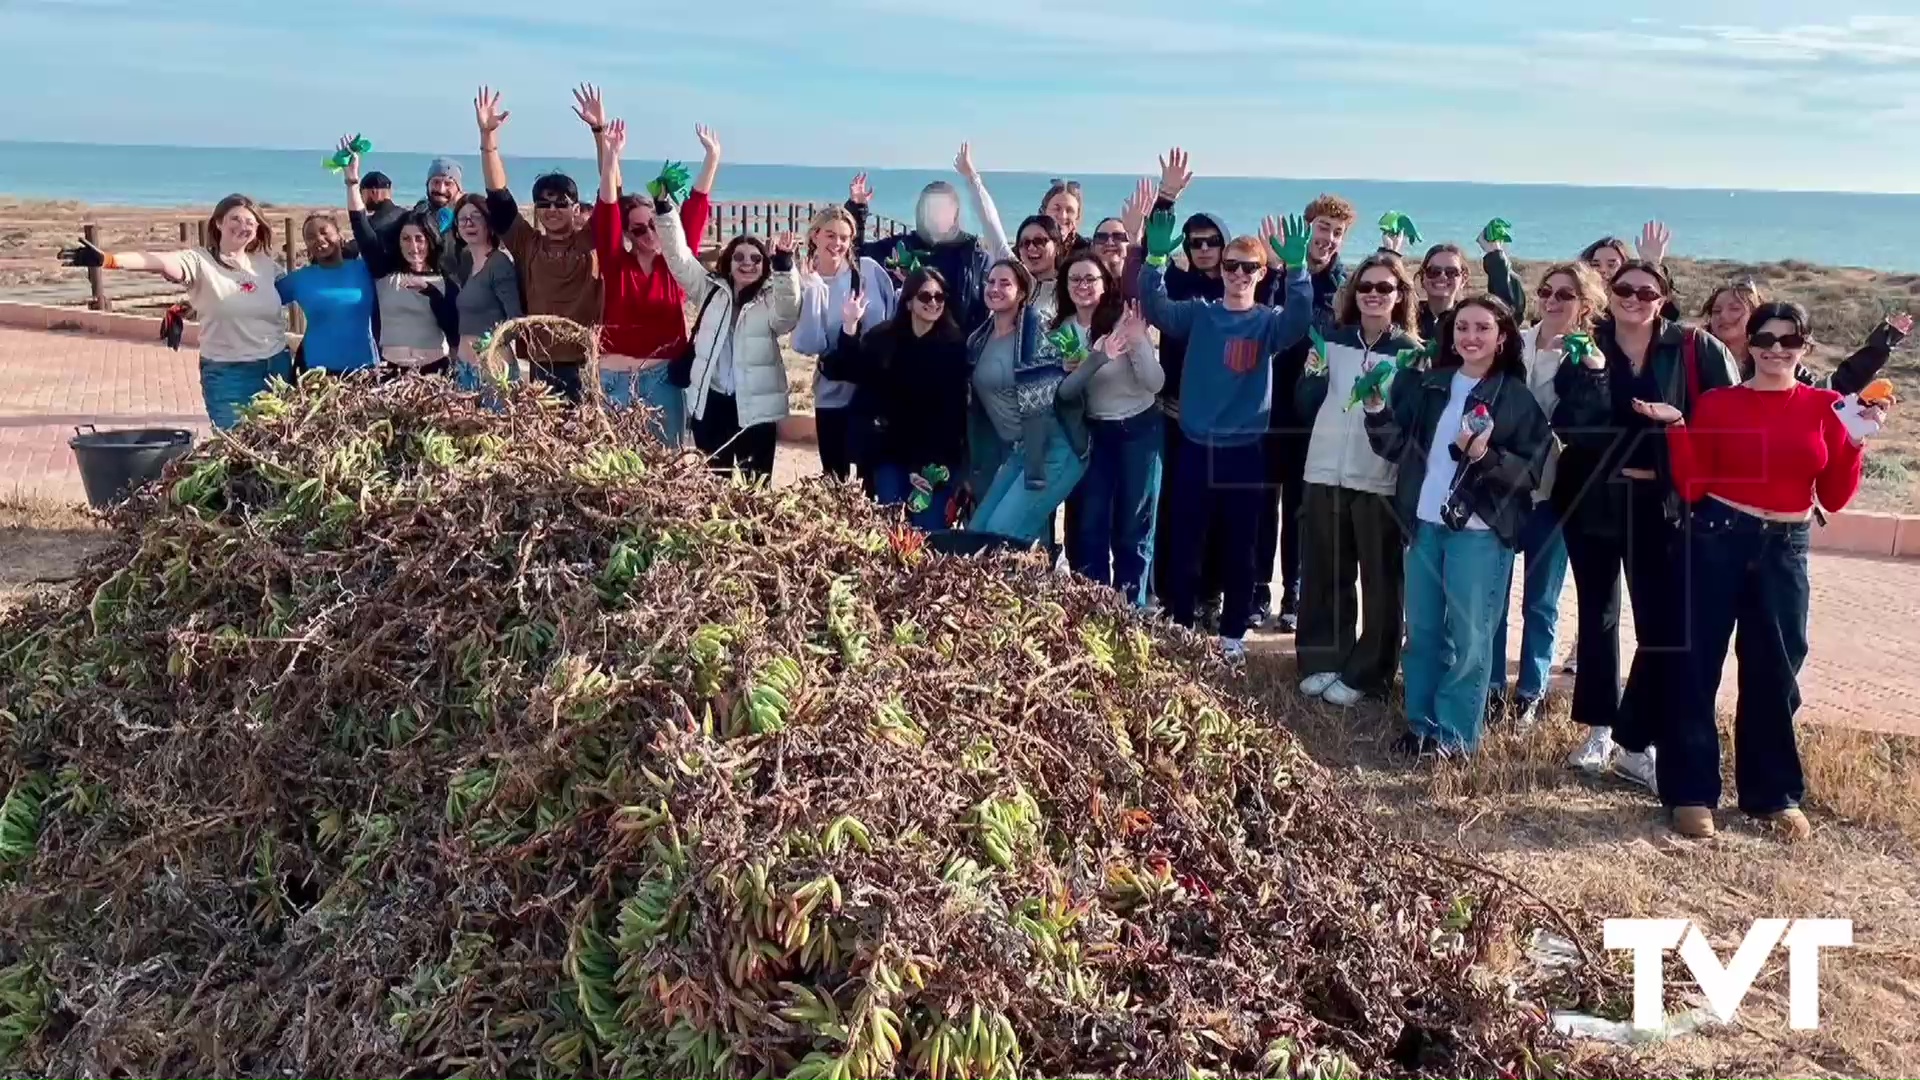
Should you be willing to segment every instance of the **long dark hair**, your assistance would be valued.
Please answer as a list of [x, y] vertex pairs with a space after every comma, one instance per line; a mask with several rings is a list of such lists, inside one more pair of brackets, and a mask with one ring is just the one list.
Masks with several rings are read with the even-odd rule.
[[943, 275], [933, 267], [921, 267], [907, 276], [901, 288], [900, 299], [889, 325], [890, 331], [904, 339], [913, 337], [911, 307], [919, 291], [929, 283], [938, 286], [945, 298], [941, 313], [927, 336], [938, 339], [954, 339], [960, 336], [959, 326], [953, 314], [956, 298]]
[[390, 264], [400, 272], [413, 272], [402, 252], [401, 239], [408, 225], [420, 229], [426, 241], [425, 273], [441, 273], [443, 247], [434, 211], [416, 211], [408, 211], [401, 219], [399, 228], [395, 229], [391, 235], [389, 258]]
[[1013, 234], [1013, 253], [1017, 258], [1024, 249], [1021, 238], [1030, 228], [1039, 227], [1053, 243], [1055, 251], [1054, 261], [1057, 271], [1060, 257], [1066, 252], [1066, 243], [1059, 224], [1053, 217], [1045, 214], [1033, 214], [1023, 220]]
[[1584, 248], [1579, 257], [1581, 262], [1593, 265], [1598, 252], [1603, 249], [1612, 249], [1617, 253], [1623, 263], [1632, 261], [1634, 257], [1627, 244], [1621, 239], [1611, 236], [1604, 236]]
[[1078, 313], [1070, 294], [1069, 278], [1073, 267], [1084, 263], [1092, 265], [1098, 272], [1103, 282], [1103, 294], [1089, 320], [1089, 342], [1096, 342], [1111, 332], [1123, 313], [1124, 301], [1116, 280], [1104, 263], [1091, 249], [1083, 249], [1063, 260], [1056, 282], [1057, 307], [1050, 329], [1059, 329]]
[[1432, 362], [1432, 370], [1445, 371], [1462, 367], [1462, 360], [1454, 349], [1454, 324], [1460, 311], [1476, 307], [1493, 314], [1502, 339], [1490, 370], [1524, 381], [1527, 377], [1520, 331], [1512, 310], [1503, 300], [1489, 294], [1480, 294], [1461, 300], [1442, 318], [1438, 329], [1436, 354]]
[[[741, 234], [729, 241], [718, 254], [715, 265], [718, 274], [734, 292], [734, 308], [736, 313], [754, 300], [769, 280], [771, 275], [771, 253], [764, 241], [750, 234]], [[744, 287], [734, 288], [731, 267], [733, 255], [742, 246], [753, 246], [762, 256], [762, 274], [756, 281]]]

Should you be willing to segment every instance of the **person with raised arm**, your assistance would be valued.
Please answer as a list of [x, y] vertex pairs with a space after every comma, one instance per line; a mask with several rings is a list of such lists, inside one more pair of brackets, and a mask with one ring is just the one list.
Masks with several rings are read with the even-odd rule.
[[444, 274], [440, 232], [430, 215], [408, 212], [389, 240], [374, 228], [357, 185], [360, 162], [349, 135], [341, 140], [341, 151], [347, 155], [347, 206], [350, 225], [366, 269], [374, 281], [378, 321], [376, 331], [383, 374], [447, 374], [459, 337], [456, 285]]
[[957, 297], [952, 313], [963, 330], [970, 332], [987, 319], [981, 292], [991, 260], [978, 237], [961, 229], [960, 196], [951, 183], [940, 179], [925, 185], [917, 200], [914, 229], [899, 235], [866, 240], [866, 225], [873, 193], [864, 172], [853, 177], [845, 206], [855, 223], [855, 250], [886, 267], [897, 281], [922, 264], [938, 269]]
[[[656, 432], [668, 447], [680, 447], [685, 439], [686, 393], [670, 381], [671, 360], [683, 353], [688, 343], [685, 290], [663, 260], [652, 198], [643, 192], [626, 192], [620, 159], [626, 143], [626, 126], [621, 119], [608, 120], [598, 91], [587, 86], [577, 109], [584, 123], [605, 129], [597, 143], [601, 179], [590, 223], [602, 281], [600, 382], [608, 404], [617, 408], [643, 404], [655, 411]], [[703, 167], [678, 210], [682, 232], [697, 258], [709, 223], [711, 188], [717, 177], [721, 154], [720, 137], [702, 124], [694, 129], [705, 153]]]
[[292, 358], [288, 346], [284, 305], [275, 284], [285, 271], [271, 258], [272, 234], [253, 199], [236, 192], [218, 201], [207, 222], [205, 246], [168, 252], [105, 252], [83, 239], [78, 246], [59, 251], [58, 260], [65, 266], [157, 274], [185, 289], [200, 330], [200, 380], [205, 408], [215, 429], [230, 429], [239, 422], [241, 409], [274, 378], [292, 378]]
[[[1556, 372], [1554, 427], [1563, 444], [1551, 497], [1562, 523], [1578, 604], [1577, 670], [1570, 719], [1589, 728], [1586, 741], [1569, 756], [1569, 766], [1596, 773], [1609, 769], [1651, 789], [1656, 786], [1656, 745], [1665, 716], [1674, 699], [1671, 672], [1685, 658], [1683, 558], [1684, 512], [1669, 480], [1668, 448], [1658, 426], [1632, 404], [1636, 401], [1669, 403], [1688, 416], [1704, 392], [1737, 382], [1736, 364], [1723, 345], [1708, 334], [1663, 317], [1672, 295], [1671, 281], [1658, 264], [1637, 260], [1624, 263], [1609, 284], [1610, 312], [1595, 326], [1594, 346]], [[1622, 692], [1619, 634], [1619, 582], [1624, 569], [1638, 642]]]
[[[793, 351], [816, 358], [814, 393], [817, 446], [824, 475], [846, 481], [859, 464], [861, 480], [877, 496], [863, 459], [873, 420], [863, 405], [857, 384], [828, 377], [830, 354], [841, 344], [840, 322], [850, 296], [862, 297], [862, 334], [894, 319], [897, 292], [892, 279], [876, 260], [853, 254], [854, 221], [843, 207], [830, 207], [815, 214], [808, 224], [806, 265], [801, 278], [801, 316], [792, 338]], [[946, 295], [942, 279], [941, 316], [952, 322], [959, 337], [958, 322], [945, 306], [954, 299]]]
[[1803, 810], [1805, 784], [1793, 723], [1801, 698], [1797, 676], [1808, 652], [1810, 523], [1816, 503], [1834, 511], [1846, 506], [1861, 484], [1865, 441], [1880, 430], [1888, 404], [1805, 384], [1797, 377], [1812, 342], [1809, 316], [1796, 304], [1762, 303], [1750, 314], [1744, 333], [1754, 370], [1743, 384], [1702, 393], [1690, 417], [1662, 400], [1634, 400], [1635, 410], [1664, 428], [1674, 486], [1692, 511], [1684, 581], [1689, 650], [1679, 659], [1685, 673], [1666, 700], [1658, 763], [1658, 790], [1676, 831], [1695, 838], [1714, 835], [1713, 813], [1722, 795], [1721, 745], [1715, 705], [1730, 639], [1737, 633], [1737, 696], [1733, 729], [1739, 808], [1775, 827], [1787, 839], [1803, 839], [1811, 832]]
[[[1230, 242], [1219, 264], [1223, 295], [1221, 300], [1171, 300], [1163, 268], [1178, 243], [1172, 211], [1156, 211], [1147, 227], [1147, 257], [1141, 273], [1140, 291], [1146, 319], [1164, 334], [1187, 340], [1187, 362], [1181, 374], [1179, 427], [1182, 435], [1176, 471], [1166, 487], [1172, 525], [1169, 588], [1163, 598], [1172, 621], [1191, 628], [1195, 619], [1196, 588], [1210, 537], [1219, 537], [1223, 601], [1218, 634], [1223, 654], [1234, 663], [1245, 657], [1244, 637], [1251, 612], [1260, 492], [1267, 480], [1262, 440], [1268, 430], [1273, 378], [1272, 357], [1307, 334], [1312, 321], [1312, 286], [1306, 258], [1310, 235], [1303, 219], [1293, 217], [1282, 227], [1269, 219], [1262, 225], [1262, 237], [1242, 236]], [[1267, 274], [1270, 245], [1285, 267], [1285, 306], [1276, 308], [1256, 302], [1260, 286]]]
[[348, 256], [337, 216], [327, 211], [308, 214], [301, 228], [309, 264], [281, 277], [275, 285], [282, 302], [300, 305], [306, 324], [301, 344], [301, 364], [342, 375], [372, 367], [379, 361], [374, 332], [376, 313], [376, 285], [363, 258]]
[[862, 389], [872, 420], [861, 468], [869, 471], [875, 497], [883, 506], [905, 506], [910, 523], [928, 532], [947, 528], [950, 499], [963, 478], [967, 448], [969, 363], [967, 341], [947, 311], [947, 285], [936, 269], [922, 267], [908, 276], [897, 313], [877, 326], [869, 324], [870, 301], [891, 296], [871, 289], [843, 293], [836, 346], [821, 358], [827, 377]]
[[1298, 520], [1300, 592], [1295, 642], [1301, 693], [1340, 707], [1353, 707], [1369, 694], [1386, 697], [1401, 659], [1404, 534], [1393, 511], [1397, 465], [1372, 452], [1363, 412], [1355, 408], [1363, 380], [1387, 378], [1377, 367], [1412, 363], [1422, 345], [1417, 336], [1417, 293], [1402, 261], [1390, 253], [1376, 253], [1361, 261], [1338, 298], [1335, 325], [1317, 331], [1288, 412], [1304, 418], [1309, 431]]
[[796, 237], [781, 232], [770, 247], [752, 234], [733, 237], [718, 253], [715, 271], [709, 272], [692, 253], [673, 205], [673, 193], [662, 186], [654, 200], [654, 219], [664, 259], [698, 313], [691, 333], [692, 355], [687, 382], [689, 412], [694, 442], [718, 472], [740, 471], [753, 478], [770, 482], [777, 441], [777, 423], [788, 414], [788, 382], [779, 338], [795, 329], [800, 316], [800, 288], [794, 260]]
[[1478, 747], [1484, 727], [1491, 638], [1520, 531], [1552, 439], [1549, 421], [1528, 389], [1518, 326], [1510, 309], [1497, 297], [1482, 294], [1456, 303], [1442, 324], [1431, 369], [1402, 370], [1387, 391], [1376, 389], [1365, 397], [1365, 429], [1374, 452], [1397, 465], [1393, 511], [1410, 539], [1406, 562], [1405, 732], [1395, 744], [1396, 753], [1417, 759], [1472, 754]]
[[[563, 173], [553, 172], [535, 178], [531, 191], [538, 229], [521, 218], [499, 150], [499, 132], [511, 115], [501, 107], [500, 92], [482, 86], [474, 102], [484, 182], [492, 221], [519, 274], [527, 314], [559, 316], [590, 329], [598, 325], [602, 306], [592, 230], [580, 227], [576, 211], [580, 201], [577, 183]], [[583, 347], [539, 333], [529, 333], [524, 343], [532, 375], [569, 402], [579, 403], [584, 393], [583, 374], [586, 357]], [[596, 158], [605, 132], [604, 125], [581, 115], [594, 134]], [[589, 86], [575, 90], [576, 106], [584, 105]]]
[[[1833, 390], [1842, 394], [1857, 393], [1873, 381], [1891, 358], [1892, 351], [1912, 332], [1913, 316], [1905, 312], [1890, 313], [1869, 332], [1865, 342], [1824, 377], [1805, 364], [1796, 369], [1795, 379], [1804, 385]], [[1745, 327], [1753, 312], [1770, 301], [1758, 284], [1750, 280], [1720, 286], [1707, 299], [1699, 311], [1700, 324], [1722, 342], [1734, 356], [1743, 378], [1752, 378], [1755, 369]]]

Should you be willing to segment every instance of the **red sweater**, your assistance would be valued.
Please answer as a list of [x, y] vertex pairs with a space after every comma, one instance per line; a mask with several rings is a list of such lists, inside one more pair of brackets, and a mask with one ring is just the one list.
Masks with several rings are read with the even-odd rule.
[[1796, 384], [1787, 391], [1762, 391], [1739, 385], [1711, 390], [1701, 396], [1690, 419], [1666, 427], [1672, 476], [1683, 498], [1692, 503], [1710, 494], [1755, 509], [1790, 514], [1809, 512], [1816, 498], [1827, 511], [1841, 510], [1855, 494], [1862, 478], [1862, 449], [1854, 445], [1832, 405], [1841, 398], [1836, 392]]
[[[603, 282], [601, 345], [602, 352], [640, 359], [670, 357], [687, 344], [686, 295], [662, 256], [655, 256], [651, 270], [643, 268], [633, 254], [624, 249], [624, 220], [617, 203], [602, 202], [594, 206], [591, 228]], [[710, 215], [709, 195], [693, 190], [680, 208], [680, 219], [690, 247], [698, 255]]]

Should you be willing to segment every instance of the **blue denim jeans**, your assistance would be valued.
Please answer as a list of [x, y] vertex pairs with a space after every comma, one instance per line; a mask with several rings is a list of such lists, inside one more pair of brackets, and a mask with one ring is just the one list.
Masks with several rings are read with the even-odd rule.
[[607, 404], [614, 408], [627, 408], [642, 403], [655, 410], [652, 427], [668, 448], [679, 448], [684, 440], [686, 425], [685, 389], [673, 386], [668, 380], [669, 364], [662, 363], [643, 371], [621, 370], [602, 370], [599, 375]]
[[1072, 570], [1093, 581], [1112, 585], [1136, 606], [1147, 605], [1147, 568], [1152, 565], [1164, 446], [1163, 418], [1158, 407], [1153, 407], [1125, 420], [1089, 420], [1091, 450], [1085, 475], [1067, 503], [1067, 554]]
[[1457, 750], [1476, 750], [1483, 730], [1492, 634], [1515, 554], [1490, 530], [1452, 530], [1443, 525], [1420, 521], [1406, 558], [1406, 641], [1402, 658], [1408, 725], [1415, 732]]
[[[1536, 700], [1545, 693], [1556, 642], [1559, 605], [1568, 571], [1568, 556], [1559, 517], [1550, 503], [1537, 503], [1523, 522], [1519, 538], [1524, 564], [1522, 611], [1524, 617], [1518, 673], [1518, 696]], [[1489, 684], [1491, 694], [1504, 695], [1507, 682], [1507, 599], [1511, 594], [1513, 576], [1510, 568], [1493, 639]]]
[[1024, 446], [1016, 443], [996, 473], [988, 491], [981, 497], [970, 527], [976, 530], [1003, 535], [1031, 542], [1051, 543], [1050, 528], [1054, 511], [1061, 506], [1085, 472], [1086, 464], [1073, 450], [1064, 432], [1056, 425], [1049, 437], [1046, 453], [1043, 486], [1036, 488], [1027, 487]]
[[1669, 806], [1717, 806], [1722, 793], [1721, 746], [1714, 709], [1730, 639], [1734, 639], [1738, 692], [1734, 723], [1735, 778], [1739, 807], [1749, 814], [1764, 815], [1800, 805], [1806, 791], [1793, 720], [1802, 699], [1796, 679], [1808, 652], [1810, 525], [1766, 521], [1709, 498], [1695, 504], [1691, 516], [1685, 620], [1690, 649], [1679, 659], [1672, 677], [1683, 686], [1673, 695], [1658, 743], [1657, 780], [1662, 801]]
[[[914, 492], [910, 477], [912, 470], [892, 462], [870, 462], [876, 501], [885, 506], [905, 506]], [[950, 481], [933, 486], [930, 504], [924, 511], [908, 511], [908, 521], [916, 527], [929, 533], [946, 529], [946, 510], [953, 493], [953, 485]], [[959, 475], [960, 470], [949, 467], [949, 475]]]
[[292, 380], [292, 360], [290, 352], [284, 350], [274, 356], [257, 361], [215, 361], [202, 357], [198, 363], [204, 406], [214, 428], [224, 430], [231, 429], [239, 423], [241, 409], [258, 394], [266, 390], [270, 379]]

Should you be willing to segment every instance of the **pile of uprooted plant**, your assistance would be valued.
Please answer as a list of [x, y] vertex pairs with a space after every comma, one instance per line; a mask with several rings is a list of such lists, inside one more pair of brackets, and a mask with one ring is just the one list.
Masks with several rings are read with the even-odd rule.
[[1058, 578], [1032, 557], [938, 557], [852, 490], [811, 483], [772, 492], [720, 477], [648, 443], [643, 420], [518, 392], [489, 407], [432, 379], [371, 386], [318, 377], [255, 404], [249, 423], [202, 446], [114, 514], [118, 538], [79, 581], [0, 622], [0, 1073], [60, 1075], [1109, 1076], [1594, 1073], [1614, 1064], [1576, 1057], [1550, 1033], [1544, 1008], [1597, 993], [1599, 974], [1530, 978], [1518, 943], [1552, 915], [1471, 866], [1400, 846], [1363, 823], [1271, 715], [1234, 693], [1202, 641], [1130, 614], [1108, 591]]

